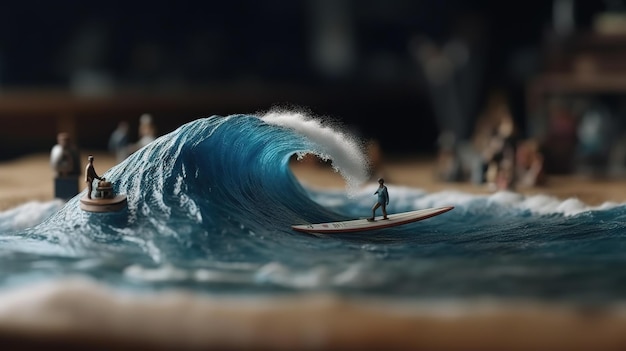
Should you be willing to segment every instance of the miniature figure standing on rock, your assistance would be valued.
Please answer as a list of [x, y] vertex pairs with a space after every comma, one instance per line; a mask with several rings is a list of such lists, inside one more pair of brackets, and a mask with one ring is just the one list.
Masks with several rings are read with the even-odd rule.
[[106, 179], [99, 176], [97, 174], [93, 165], [94, 158], [91, 154], [88, 157], [88, 163], [86, 167], [85, 174], [85, 181], [87, 184], [87, 190], [88, 188], [87, 197], [89, 199], [91, 199], [92, 195], [93, 187], [93, 179], [97, 179], [101, 181], [105, 181]]
[[[126, 195], [115, 195], [113, 189], [113, 185], [103, 177], [98, 176], [93, 165], [94, 157], [89, 154], [88, 161], [85, 171], [85, 181], [87, 184], [87, 193], [84, 197], [80, 199], [80, 206], [84, 211], [95, 212], [110, 212], [119, 210], [125, 206], [127, 202], [127, 198]], [[94, 197], [92, 199], [93, 186], [93, 182], [96, 178], [99, 180]]]

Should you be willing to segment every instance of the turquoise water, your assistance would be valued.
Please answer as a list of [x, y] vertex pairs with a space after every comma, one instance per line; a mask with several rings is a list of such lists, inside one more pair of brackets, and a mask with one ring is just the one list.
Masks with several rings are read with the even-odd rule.
[[[289, 225], [366, 217], [374, 201], [373, 191], [378, 184], [368, 183], [368, 165], [359, 141], [334, 124], [295, 112], [279, 111], [257, 116], [248, 115], [216, 116], [195, 120], [156, 140], [104, 174], [118, 192], [127, 194], [129, 203], [123, 211], [105, 214], [83, 212], [77, 204], [81, 194], [67, 202], [31, 203], [0, 213], [0, 291], [73, 277], [86, 277], [113, 288], [142, 292], [175, 288], [200, 294], [279, 295], [309, 292], [330, 292], [348, 296], [370, 296], [413, 300], [491, 298], [571, 301], [585, 303], [617, 302], [626, 298], [626, 206], [609, 203], [593, 208], [575, 199], [558, 199], [544, 195], [526, 196], [507, 192], [479, 195], [448, 191], [434, 193], [388, 183], [391, 200], [388, 211], [394, 213], [430, 207], [456, 206], [452, 211], [424, 221], [378, 231], [318, 237], [292, 231]], [[299, 182], [290, 170], [290, 159], [308, 154], [327, 160], [346, 178], [346, 190], [319, 190]]]

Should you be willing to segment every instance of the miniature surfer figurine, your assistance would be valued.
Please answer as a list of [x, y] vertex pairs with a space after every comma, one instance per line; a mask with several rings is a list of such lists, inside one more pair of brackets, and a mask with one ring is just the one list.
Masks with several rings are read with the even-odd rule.
[[91, 196], [93, 188], [93, 180], [96, 179], [103, 181], [106, 179], [99, 176], [98, 176], [93, 165], [94, 156], [90, 155], [88, 157], [88, 163], [86, 167], [85, 174], [85, 181], [87, 184], [88, 191], [87, 196], [88, 199], [91, 199]]
[[378, 195], [377, 201], [372, 209], [372, 217], [367, 220], [371, 221], [375, 221], [375, 213], [379, 206], [382, 208], [383, 218], [384, 220], [388, 219], [387, 214], [386, 207], [389, 203], [389, 197], [387, 188], [384, 184], [384, 178], [378, 178], [379, 187], [373, 195]]

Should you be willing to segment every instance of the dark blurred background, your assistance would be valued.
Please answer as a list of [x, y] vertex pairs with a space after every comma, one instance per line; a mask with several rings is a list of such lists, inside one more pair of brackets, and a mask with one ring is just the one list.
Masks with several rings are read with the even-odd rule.
[[[508, 107], [520, 134], [526, 137], [543, 133], [534, 121], [545, 118], [544, 98], [558, 94], [569, 95], [569, 83], [534, 83], [547, 73], [566, 79], [578, 66], [569, 61], [580, 51], [615, 53], [625, 46], [620, 19], [624, 8], [621, 1], [372, 0], [222, 1], [44, 1], [24, 0], [3, 3], [0, 18], [0, 158], [10, 158], [27, 152], [48, 151], [60, 131], [68, 131], [82, 148], [104, 148], [118, 121], [128, 120], [135, 129], [140, 114], [152, 113], [160, 134], [169, 132], [181, 124], [199, 117], [265, 111], [277, 106], [305, 109], [315, 115], [331, 117], [362, 137], [378, 141], [382, 152], [392, 154], [435, 153], [441, 132], [450, 129], [457, 139], [470, 139], [476, 122], [495, 95]], [[591, 93], [598, 95], [620, 94], [623, 84], [614, 82]], [[595, 75], [601, 65], [585, 56]], [[624, 55], [610, 61], [617, 65]]]

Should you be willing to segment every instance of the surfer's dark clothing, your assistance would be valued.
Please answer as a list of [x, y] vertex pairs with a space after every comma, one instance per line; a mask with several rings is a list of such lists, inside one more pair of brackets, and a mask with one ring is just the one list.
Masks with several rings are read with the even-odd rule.
[[373, 195], [378, 195], [377, 202], [372, 209], [372, 216], [367, 220], [373, 221], [375, 218], [375, 212], [378, 207], [382, 207], [383, 219], [388, 219], [387, 214], [386, 207], [389, 202], [389, 197], [387, 188], [384, 184], [384, 181], [381, 177], [378, 182], [379, 182], [379, 187]]
[[382, 205], [388, 205], [389, 203], [389, 197], [387, 189], [387, 187], [383, 185], [384, 186], [379, 187], [374, 194], [377, 194], [378, 196], [378, 203]]

